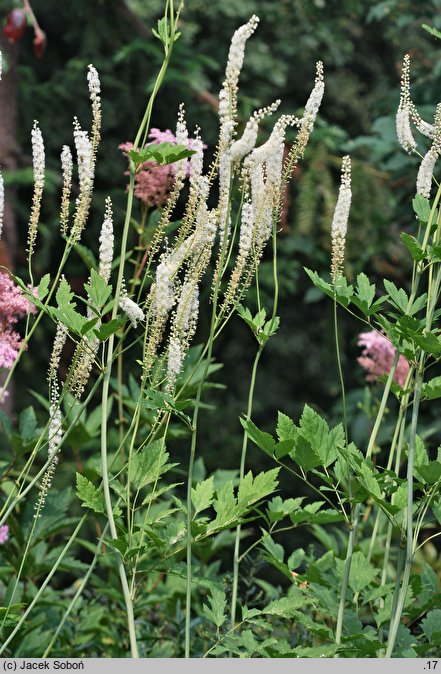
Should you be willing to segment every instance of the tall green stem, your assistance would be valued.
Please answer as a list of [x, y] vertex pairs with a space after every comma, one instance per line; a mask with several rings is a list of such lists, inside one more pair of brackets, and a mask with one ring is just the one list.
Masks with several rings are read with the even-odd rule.
[[200, 405], [203, 387], [208, 374], [212, 353], [216, 323], [216, 315], [220, 281], [220, 274], [219, 272], [214, 295], [211, 322], [206, 360], [203, 373], [198, 386], [192, 422], [192, 434], [188, 469], [187, 496], [187, 534], [186, 557], [187, 564], [186, 583], [186, 601], [185, 624], [185, 658], [190, 658], [190, 643], [191, 603], [192, 567], [192, 536], [191, 532], [192, 516], [192, 500], [191, 502], [193, 476], [197, 439], [197, 429]]
[[421, 358], [420, 368], [418, 369], [415, 382], [415, 389], [409, 443], [408, 461], [407, 470], [407, 497], [406, 520], [406, 551], [405, 564], [400, 592], [396, 609], [392, 618], [389, 634], [388, 645], [386, 653], [386, 658], [391, 658], [394, 647], [397, 633], [406, 599], [414, 553], [413, 530], [413, 473], [418, 417], [423, 381], [423, 354]]
[[[234, 550], [233, 569], [233, 578], [230, 619], [231, 628], [234, 627], [236, 616], [238, 585], [240, 558], [240, 543], [241, 527], [239, 524], [236, 529], [236, 533]], [[248, 398], [248, 402], [246, 416], [249, 420], [252, 413], [254, 393], [257, 370], [260, 358], [265, 344], [261, 344], [256, 354], [253, 365], [250, 385]], [[245, 472], [246, 457], [248, 440], [246, 432], [244, 432], [243, 437], [239, 476], [241, 482], [244, 476]]]
[[[352, 561], [352, 556], [356, 538], [361, 505], [358, 503], [355, 507], [353, 516], [351, 522], [343, 576], [335, 636], [335, 640], [337, 644], [341, 644], [341, 639], [347, 591]], [[372, 453], [381, 423], [385, 412], [386, 406], [397, 365], [400, 352], [396, 351], [394, 358], [383, 393], [376, 419], [371, 434], [366, 452], [366, 458], [370, 458]]]

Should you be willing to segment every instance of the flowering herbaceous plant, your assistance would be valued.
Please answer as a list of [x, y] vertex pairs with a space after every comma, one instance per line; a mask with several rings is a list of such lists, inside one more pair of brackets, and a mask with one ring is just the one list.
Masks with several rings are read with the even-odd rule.
[[[164, 59], [134, 141], [120, 144], [128, 163], [127, 205], [124, 219], [114, 215], [110, 197], [105, 200], [97, 250], [84, 256], [83, 232], [89, 223], [101, 132], [100, 78], [92, 64], [86, 72], [93, 120], [89, 131], [74, 117], [72, 148], [66, 143], [61, 152], [60, 231], [64, 247], [56, 274], [36, 278], [32, 260], [39, 241], [40, 208], [45, 194], [45, 144], [37, 121], [31, 131], [34, 183], [27, 239], [28, 278], [22, 279], [3, 268], [0, 274], [1, 313], [0, 364], [6, 373], [0, 396], [6, 397], [13, 373], [23, 357], [31, 358], [36, 328], [53, 334], [46, 389], [36, 392], [39, 419], [31, 406], [20, 413], [17, 429], [2, 410], [1, 419], [7, 451], [2, 463], [0, 537], [2, 563], [1, 656], [108, 656], [409, 657], [430, 653], [430, 642], [440, 643], [441, 613], [436, 575], [421, 557], [422, 532], [432, 519], [441, 520], [441, 457], [431, 458], [417, 427], [420, 405], [441, 396], [441, 378], [426, 375], [441, 353], [437, 323], [441, 279], [439, 188], [432, 200], [433, 173], [441, 146], [441, 111], [436, 109], [433, 126], [422, 120], [410, 97], [409, 58], [404, 59], [401, 98], [397, 116], [398, 139], [407, 152], [418, 153], [410, 123], [431, 142], [418, 171], [414, 231], [401, 236], [413, 262], [410, 293], [386, 280], [380, 295], [363, 273], [350, 285], [344, 274], [345, 245], [351, 202], [351, 159], [343, 157], [340, 189], [331, 228], [332, 246], [329, 280], [307, 269], [312, 282], [333, 300], [336, 355], [342, 395], [343, 423], [332, 428], [307, 404], [298, 423], [280, 411], [275, 438], [253, 424], [253, 405], [261, 353], [278, 329], [277, 233], [285, 188], [305, 150], [324, 94], [323, 64], [317, 62], [315, 83], [302, 115], [279, 114], [266, 140], [260, 141], [261, 122], [275, 116], [280, 100], [253, 113], [239, 134], [238, 84], [246, 47], [260, 21], [254, 16], [233, 34], [219, 100], [219, 139], [209, 165], [200, 128], [189, 133], [183, 105], [178, 108], [175, 132], [150, 127], [152, 111], [172, 54], [180, 13], [170, 0], [154, 34], [163, 45]], [[247, 405], [241, 418], [243, 436], [240, 464], [235, 471], [222, 466], [206, 477], [200, 432], [206, 416], [206, 392], [217, 384], [216, 340], [235, 315], [244, 321], [257, 340]], [[359, 363], [382, 391], [367, 444], [359, 448], [351, 440], [346, 411], [345, 373], [340, 356], [338, 317], [343, 309], [364, 322]], [[264, 254], [273, 260], [273, 297], [270, 309], [263, 307], [258, 280], [259, 264]], [[88, 262], [88, 282], [76, 293], [68, 279], [69, 256], [79, 250]], [[312, 530], [321, 547], [289, 548], [288, 531]], [[257, 474], [247, 471], [247, 454], [259, 447], [275, 466]], [[257, 577], [255, 551], [280, 577], [275, 587]], [[68, 454], [74, 454], [77, 472], [68, 479], [77, 490], [57, 490], [58, 477], [69, 465]], [[210, 316], [205, 344], [194, 345], [200, 315]], [[380, 430], [394, 417], [394, 431], [379, 454]], [[177, 463], [168, 448], [178, 441], [186, 447], [185, 459]], [[291, 494], [285, 499], [279, 494], [278, 474], [286, 473]], [[256, 288], [257, 314], [244, 305], [249, 286]], [[4, 189], [0, 178], [0, 200], [3, 205]]]

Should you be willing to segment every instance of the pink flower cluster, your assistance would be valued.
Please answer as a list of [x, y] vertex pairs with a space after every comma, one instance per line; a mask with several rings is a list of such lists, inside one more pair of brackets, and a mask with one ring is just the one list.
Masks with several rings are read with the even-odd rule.
[[[385, 374], [389, 373], [392, 365], [396, 350], [392, 343], [383, 335], [375, 331], [359, 334], [358, 345], [364, 347], [362, 354], [357, 360], [362, 367], [367, 371], [366, 380], [370, 382]], [[404, 387], [409, 370], [409, 364], [406, 358], [400, 354], [394, 377], [395, 382], [402, 388]]]
[[[174, 185], [176, 166], [173, 164], [162, 166], [153, 161], [149, 161], [143, 163], [139, 171], [135, 177], [134, 195], [142, 201], [152, 207], [163, 205], [167, 200]], [[172, 131], [168, 129], [164, 131], [156, 128], [152, 128], [149, 134], [150, 143], [159, 144], [165, 142], [176, 144], [176, 138]], [[133, 143], [126, 142], [118, 146], [124, 152], [130, 151], [133, 147]], [[190, 150], [195, 139], [188, 139], [188, 147]], [[190, 162], [187, 160], [187, 177], [189, 176], [190, 166]], [[128, 175], [128, 171], [124, 174]]]
[[0, 367], [10, 369], [13, 364], [22, 343], [22, 340], [18, 332], [13, 327], [19, 320], [29, 312], [34, 313], [36, 309], [24, 296], [20, 288], [16, 286], [8, 274], [4, 272], [0, 272]]
[[8, 525], [4, 525], [0, 526], [0, 545], [3, 545], [8, 540], [9, 536], [9, 529]]

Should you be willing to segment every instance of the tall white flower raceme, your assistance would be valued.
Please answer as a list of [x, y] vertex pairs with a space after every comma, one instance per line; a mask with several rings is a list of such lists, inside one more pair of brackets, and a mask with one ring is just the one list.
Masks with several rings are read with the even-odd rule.
[[305, 106], [304, 113], [305, 118], [307, 118], [310, 124], [310, 131], [312, 131], [315, 120], [322, 102], [325, 88], [323, 63], [319, 60], [316, 65], [316, 75], [314, 87]]
[[232, 39], [228, 56], [224, 82], [219, 97], [219, 115], [221, 124], [220, 133], [220, 151], [222, 151], [230, 145], [234, 132], [235, 127], [236, 105], [238, 82], [244, 59], [245, 47], [247, 41], [255, 31], [259, 21], [258, 16], [252, 16], [248, 22], [235, 31]]
[[188, 351], [189, 345], [197, 326], [199, 305], [199, 291], [198, 286], [191, 277], [183, 284], [178, 303], [172, 323], [171, 330], [171, 334], [168, 347], [167, 372], [166, 379], [166, 388], [170, 393], [174, 389], [177, 377], [181, 371], [185, 357]]
[[92, 115], [93, 119], [92, 128], [92, 150], [94, 157], [95, 155], [100, 138], [101, 118], [101, 100], [100, 98], [101, 86], [98, 73], [96, 69], [93, 65], [89, 64], [87, 78], [89, 90], [92, 109]]
[[105, 201], [105, 213], [99, 239], [100, 246], [99, 251], [99, 274], [107, 284], [110, 280], [114, 251], [114, 243], [113, 220], [112, 203], [110, 197], [107, 197]]
[[38, 226], [41, 206], [41, 201], [43, 193], [45, 176], [45, 151], [43, 137], [37, 121], [34, 121], [34, 125], [31, 134], [31, 138], [33, 165], [34, 188], [31, 211], [28, 228], [28, 250], [30, 256], [34, 249]]
[[230, 154], [231, 160], [236, 162], [242, 159], [254, 149], [257, 139], [259, 127], [259, 123], [265, 116], [270, 115], [277, 110], [281, 102], [279, 98], [271, 105], [256, 111], [249, 119], [242, 135], [240, 138], [233, 142], [230, 149]]
[[435, 115], [434, 126], [434, 135], [432, 144], [430, 148], [423, 158], [418, 171], [416, 185], [416, 193], [428, 198], [430, 198], [431, 190], [433, 181], [433, 177], [437, 161], [441, 153], [441, 104], [438, 104]]
[[406, 54], [403, 61], [400, 101], [396, 116], [396, 127], [398, 140], [400, 144], [406, 152], [412, 152], [417, 148], [417, 144], [413, 136], [410, 124], [411, 105], [410, 92], [410, 56]]
[[200, 131], [197, 127], [195, 135], [195, 138], [192, 143], [191, 150], [195, 152], [190, 159], [190, 183], [196, 186], [202, 174], [203, 170], [203, 143], [200, 137], [199, 132]]
[[139, 305], [130, 298], [128, 297], [127, 292], [123, 284], [120, 295], [119, 300], [119, 306], [126, 315], [130, 321], [132, 325], [132, 327], [136, 328], [138, 323], [145, 320], [145, 315], [143, 311]]
[[63, 235], [67, 235], [67, 231], [69, 216], [69, 206], [72, 184], [73, 163], [72, 154], [69, 146], [65, 145], [62, 147], [61, 157], [62, 177], [63, 181], [60, 216], [61, 231]]
[[343, 269], [346, 236], [352, 196], [351, 187], [351, 160], [349, 156], [345, 156], [342, 161], [341, 180], [337, 202], [335, 209], [331, 228], [332, 248], [331, 276], [334, 283], [342, 273]]
[[78, 173], [80, 192], [90, 191], [89, 190], [93, 181], [93, 164], [92, 147], [88, 132], [82, 129], [76, 117], [74, 119], [74, 142], [77, 155], [78, 169]]

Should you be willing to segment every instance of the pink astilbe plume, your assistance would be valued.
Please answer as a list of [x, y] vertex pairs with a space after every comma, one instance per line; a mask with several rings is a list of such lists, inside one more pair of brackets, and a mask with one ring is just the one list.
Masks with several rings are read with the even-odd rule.
[[9, 537], [9, 528], [7, 524], [0, 526], [0, 545], [2, 545], [6, 543]]
[[[375, 331], [359, 334], [358, 345], [364, 347], [362, 354], [357, 360], [360, 365], [367, 371], [366, 380], [370, 382], [374, 381], [383, 375], [389, 373], [392, 365], [396, 350], [392, 343], [383, 335]], [[409, 370], [409, 364], [406, 358], [400, 354], [394, 377], [395, 382], [401, 387], [404, 388]]]
[[36, 309], [23, 295], [19, 287], [17, 287], [7, 273], [0, 271], [0, 367], [8, 369], [12, 366], [22, 343], [22, 340], [18, 332], [13, 327], [19, 320], [29, 312], [35, 313]]
[[[149, 161], [143, 163], [135, 177], [134, 195], [142, 201], [152, 207], [162, 206], [167, 200], [175, 182], [176, 164], [171, 164], [162, 166], [153, 161]], [[176, 138], [172, 131], [168, 129], [164, 131], [157, 128], [152, 128], [149, 134], [150, 144], [158, 144], [166, 142], [176, 144]], [[129, 152], [133, 147], [133, 143], [129, 142], [125, 142], [117, 146], [124, 152]], [[192, 149], [195, 139], [189, 138], [187, 144], [188, 149]], [[187, 160], [186, 172], [188, 178], [190, 174], [190, 162]], [[129, 174], [128, 170], [125, 174]]]

